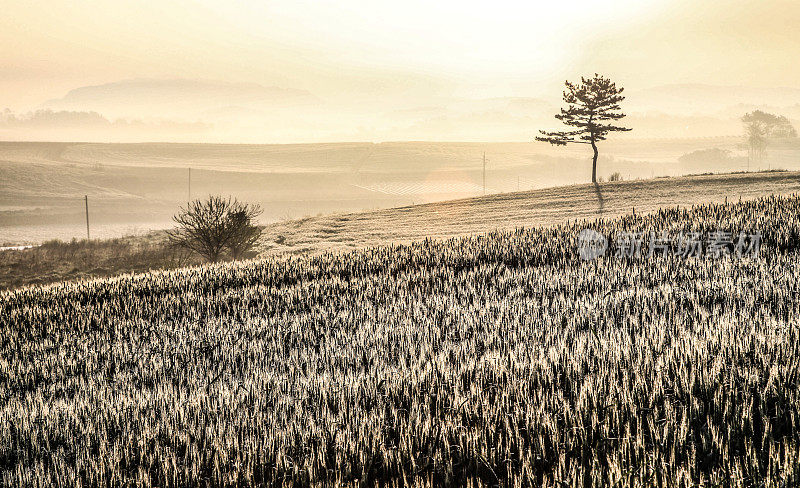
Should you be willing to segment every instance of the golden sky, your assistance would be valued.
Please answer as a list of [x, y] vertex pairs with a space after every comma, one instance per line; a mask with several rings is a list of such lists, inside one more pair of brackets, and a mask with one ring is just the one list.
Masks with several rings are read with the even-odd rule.
[[196, 78], [255, 83], [303, 89], [327, 99], [358, 102], [362, 96], [415, 97], [421, 101], [439, 96], [480, 97], [546, 95], [565, 79], [597, 71], [609, 75], [630, 89], [675, 83], [698, 83], [759, 86], [800, 86], [800, 34], [800, 1], [697, 0], [533, 1], [446, 1], [321, 0], [261, 1], [161, 0], [157, 1], [5, 0], [0, 18], [0, 108], [29, 109], [50, 98], [59, 97], [72, 88], [132, 78]]

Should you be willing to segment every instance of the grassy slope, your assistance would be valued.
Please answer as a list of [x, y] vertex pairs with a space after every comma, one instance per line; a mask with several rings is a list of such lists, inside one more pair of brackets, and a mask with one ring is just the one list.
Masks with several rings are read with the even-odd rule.
[[609, 218], [633, 212], [646, 213], [668, 206], [690, 206], [704, 203], [745, 200], [764, 195], [785, 195], [800, 192], [800, 172], [777, 172], [771, 173], [728, 174], [664, 178], [600, 184], [599, 189], [603, 204], [601, 213], [596, 188], [589, 184], [558, 187], [384, 210], [316, 217], [273, 224], [266, 227], [260, 250], [262, 255], [285, 252], [302, 253], [352, 249], [381, 244], [409, 242], [427, 237], [444, 238], [521, 227], [550, 225], [578, 219]]
[[673, 256], [628, 260], [609, 257], [589, 262], [578, 260], [573, 245], [582, 223], [556, 227], [312, 257], [280, 258], [0, 293], [0, 477], [7, 486], [60, 486], [65, 481], [86, 486], [355, 486], [387, 481], [389, 486], [461, 486], [480, 479], [482, 486], [796, 486], [800, 477], [800, 374], [797, 294], [800, 198], [795, 197], [658, 212], [646, 217], [621, 218], [598, 225], [606, 236], [624, 231], [763, 230], [765, 243], [757, 259], [683, 259]]
[[[258, 250], [262, 257], [279, 254], [316, 254], [327, 251], [344, 251], [382, 244], [405, 243], [426, 238], [445, 238], [519, 227], [546, 226], [573, 220], [615, 216], [630, 213], [634, 206], [637, 213], [651, 212], [664, 206], [679, 205], [684, 206], [710, 202], [735, 201], [770, 194], [782, 195], [800, 192], [800, 173], [782, 172], [668, 178], [601, 184], [600, 189], [604, 202], [603, 213], [599, 212], [597, 193], [592, 185], [569, 186], [376, 211], [333, 215], [281, 222], [266, 227]], [[163, 237], [157, 234], [106, 241], [107, 245], [89, 246], [76, 250], [63, 246], [52, 249], [33, 249], [22, 251], [0, 251], [0, 289], [25, 285], [149, 270], [155, 268], [174, 268], [184, 262], [163, 247]]]

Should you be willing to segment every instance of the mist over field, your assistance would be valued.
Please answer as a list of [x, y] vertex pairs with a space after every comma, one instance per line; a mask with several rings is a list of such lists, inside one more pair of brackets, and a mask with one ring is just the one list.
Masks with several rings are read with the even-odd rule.
[[[510, 87], [505, 95], [417, 74], [391, 79], [375, 72], [361, 81], [373, 88], [338, 90], [282, 78], [261, 82], [182, 77], [138, 77], [74, 86], [0, 112], [0, 245], [34, 244], [52, 238], [67, 239], [85, 237], [84, 195], [90, 198], [90, 217], [95, 237], [114, 237], [170, 227], [172, 216], [187, 199], [213, 194], [233, 195], [263, 205], [262, 223], [333, 213], [368, 210], [478, 196], [484, 193], [482, 155], [487, 157], [485, 192], [489, 194], [585, 183], [591, 155], [581, 147], [557, 148], [532, 141], [538, 130], [558, 128], [559, 90], [546, 83]], [[778, 85], [734, 85], [715, 78], [711, 83], [668, 83], [669, 79], [626, 86], [625, 125], [633, 130], [602, 143], [599, 163], [601, 179], [617, 173], [624, 179], [775, 169], [800, 170], [797, 138], [774, 139], [758, 163], [749, 164], [742, 115], [757, 110], [778, 114], [796, 126], [800, 120], [800, 89]]]
[[[591, 163], [580, 149], [561, 150], [524, 143], [448, 143], [426, 142], [301, 144], [286, 145], [45, 143], [0, 142], [0, 245], [38, 243], [51, 238], [69, 239], [85, 237], [84, 195], [88, 195], [93, 237], [114, 237], [170, 227], [172, 215], [189, 199], [212, 194], [234, 195], [243, 200], [260, 203], [265, 210], [260, 219], [264, 223], [330, 213], [368, 210], [479, 196], [483, 194], [482, 156], [487, 154], [486, 194], [520, 191], [585, 182]], [[625, 179], [767, 169], [800, 170], [800, 143], [794, 140], [775, 141], [764, 161], [750, 168], [738, 137], [611, 141], [604, 146], [600, 176], [605, 178], [617, 171]], [[709, 148], [728, 149], [730, 153], [718, 153], [705, 154]]]
[[[552, 116], [558, 109], [558, 100], [543, 95], [472, 98], [440, 95], [423, 99], [375, 99], [354, 104], [347, 100], [327, 99], [297, 88], [191, 79], [129, 79], [98, 85], [77, 87], [59, 97], [47, 100], [22, 111], [7, 110], [0, 115], [0, 139], [40, 141], [148, 142], [287, 143], [357, 141], [470, 141], [521, 142], [531, 140], [535, 128], [555, 125]], [[635, 132], [622, 138], [687, 138], [741, 135], [741, 115], [756, 110], [780, 113], [795, 122], [800, 120], [800, 89], [777, 87], [758, 88], [699, 84], [675, 84], [629, 90], [627, 97], [628, 123]]]

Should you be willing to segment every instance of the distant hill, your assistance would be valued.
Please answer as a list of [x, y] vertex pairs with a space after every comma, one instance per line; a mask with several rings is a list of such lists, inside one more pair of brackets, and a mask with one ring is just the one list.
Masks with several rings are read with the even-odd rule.
[[[477, 99], [451, 97], [401, 104], [391, 100], [356, 103], [334, 99], [324, 102], [306, 90], [263, 85], [192, 79], [129, 79], [98, 85], [75, 88], [60, 98], [48, 100], [39, 108], [56, 112], [94, 112], [109, 120], [140, 121], [147, 127], [118, 127], [101, 131], [64, 125], [62, 133], [45, 133], [29, 124], [24, 129], [17, 127], [4, 139], [69, 141], [73, 140], [127, 142], [220, 142], [227, 143], [371, 141], [418, 140], [481, 141], [530, 141], [538, 129], [555, 129], [561, 126], [553, 117], [563, 104], [557, 91], [543, 98], [521, 97], [501, 97]], [[622, 122], [634, 132], [619, 137], [650, 138], [712, 137], [741, 135], [740, 115], [756, 109], [785, 115], [800, 125], [800, 89], [784, 87], [753, 87], [680, 84], [628, 90], [623, 107], [629, 117]], [[200, 124], [214, 130], [163, 130], [149, 131], [148, 126]]]
[[64, 97], [47, 101], [43, 104], [44, 108], [56, 110], [96, 111], [108, 116], [185, 116], [198, 114], [210, 110], [239, 105], [254, 107], [265, 107], [306, 105], [320, 102], [315, 96], [303, 90], [276, 87], [272, 86], [267, 87], [254, 83], [235, 83], [216, 81], [188, 79], [129, 79], [100, 85], [79, 87], [68, 92]]
[[628, 98], [627, 103], [632, 111], [655, 111], [673, 114], [707, 114], [724, 111], [730, 107], [738, 105], [755, 106], [789, 107], [800, 103], [800, 89], [787, 87], [761, 87], [725, 86], [698, 84], [670, 84], [639, 90], [632, 90], [626, 93]]

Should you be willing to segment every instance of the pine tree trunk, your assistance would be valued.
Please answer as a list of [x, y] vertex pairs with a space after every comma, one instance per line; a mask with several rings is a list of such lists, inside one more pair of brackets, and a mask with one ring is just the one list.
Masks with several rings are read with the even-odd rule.
[[592, 138], [591, 143], [591, 145], [593, 149], [593, 156], [592, 179], [592, 183], [595, 184], [597, 183], [596, 176], [596, 168], [598, 156], [598, 150], [594, 140]]

